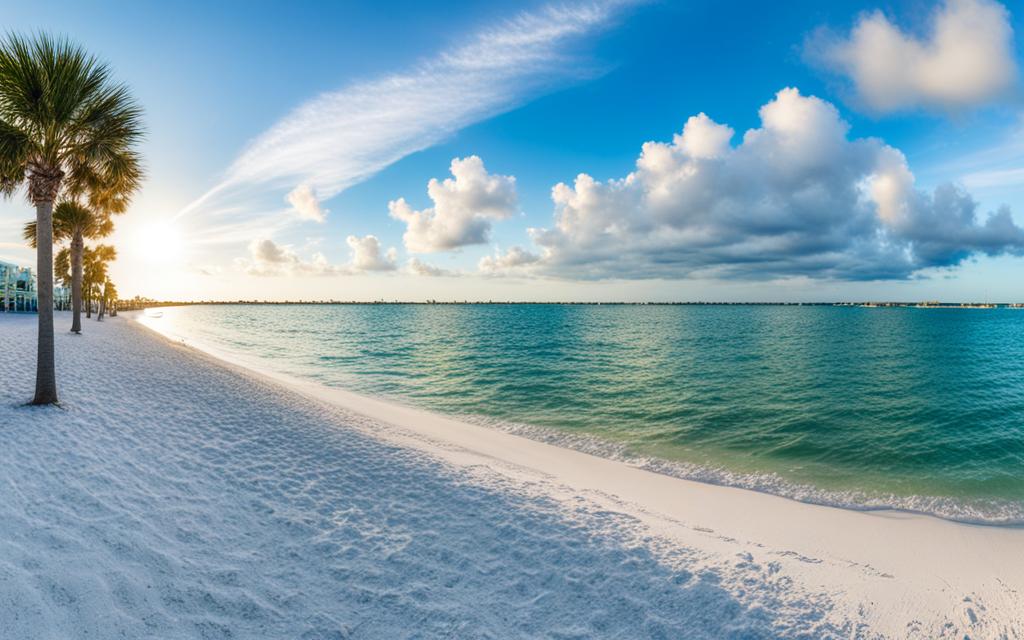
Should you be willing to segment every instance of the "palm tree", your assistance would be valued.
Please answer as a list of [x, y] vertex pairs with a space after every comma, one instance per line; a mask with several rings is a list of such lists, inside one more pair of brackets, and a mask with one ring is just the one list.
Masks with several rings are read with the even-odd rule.
[[[82, 284], [84, 239], [96, 239], [108, 236], [113, 230], [113, 223], [109, 215], [103, 216], [98, 215], [91, 209], [77, 202], [65, 200], [56, 205], [53, 211], [53, 241], [58, 244], [70, 239], [70, 251], [72, 303], [73, 318], [71, 331], [80, 334], [81, 328]], [[24, 236], [34, 249], [36, 246], [36, 224], [34, 220], [25, 225]]]
[[105, 307], [110, 309], [109, 314], [112, 317], [117, 317], [117, 312], [118, 294], [116, 286], [109, 278], [105, 284], [105, 292], [106, 302]]
[[12, 34], [0, 41], [0, 191], [9, 198], [27, 183], [27, 197], [35, 207], [37, 224], [38, 336], [36, 387], [32, 404], [50, 404], [58, 401], [54, 359], [53, 300], [53, 205], [62, 192], [74, 197], [93, 192], [102, 198], [116, 199], [110, 194], [119, 193], [122, 201], [137, 187], [141, 179], [138, 154], [132, 149], [141, 137], [141, 111], [125, 86], [111, 81], [109, 67], [68, 41], [43, 34], [29, 39]]
[[[83, 268], [83, 285], [86, 308], [86, 317], [91, 319], [93, 308], [93, 300], [102, 303], [100, 286], [107, 280], [107, 269], [109, 263], [116, 259], [116, 250], [110, 245], [98, 245], [93, 248], [84, 249]], [[97, 311], [101, 310], [98, 305]]]

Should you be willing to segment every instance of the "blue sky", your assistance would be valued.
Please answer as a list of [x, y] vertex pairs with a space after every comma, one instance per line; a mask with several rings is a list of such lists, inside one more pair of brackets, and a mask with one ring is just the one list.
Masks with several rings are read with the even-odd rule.
[[[919, 83], [908, 91], [901, 104], [878, 106], [834, 53], [852, 49], [852, 29], [877, 10], [906, 41], [923, 43], [924, 58], [939, 15], [993, 18], [982, 26], [1020, 31], [1022, 16], [990, 0], [762, 3], [22, 3], [5, 8], [5, 27], [17, 31], [46, 30], [71, 36], [112, 65], [144, 105], [149, 133], [143, 149], [150, 177], [129, 214], [117, 220], [120, 259], [112, 272], [126, 294], [176, 298], [779, 299], [1024, 299], [1024, 261], [1014, 225], [983, 228], [989, 212], [1009, 204], [1011, 220], [1024, 226], [1019, 38], [1010, 37], [1006, 52], [981, 51], [1013, 67], [987, 85], [959, 90], [970, 70], [936, 75], [922, 60]], [[870, 152], [838, 147], [830, 164], [800, 177], [819, 191], [851, 189], [851, 195], [891, 163], [888, 149], [899, 150], [913, 185], [900, 188], [911, 214], [900, 224], [879, 224], [880, 199], [853, 195], [812, 203], [788, 200], [779, 182], [752, 191], [748, 202], [721, 192], [757, 163], [775, 155], [767, 141], [744, 158], [684, 158], [661, 170], [696, 173], [710, 201], [669, 186], [668, 203], [651, 204], [665, 185], [608, 188], [605, 201], [567, 205], [577, 222], [541, 241], [527, 229], [556, 229], [552, 188], [584, 172], [602, 184], [635, 171], [642, 144], [650, 140], [671, 144], [692, 115], [703, 114], [734, 131], [730, 149], [742, 147], [744, 131], [763, 127], [759, 113], [786, 86], [800, 89], [786, 104], [850, 123], [847, 140], [879, 139]], [[344, 131], [327, 122], [320, 141], [293, 135], [296, 110], [334, 91]], [[32, 212], [18, 200], [0, 205], [0, 256], [28, 263], [33, 258], [16, 231]], [[485, 165], [437, 206], [427, 195], [428, 180], [448, 178], [451, 160], [475, 156]], [[970, 194], [977, 203], [975, 224], [959, 223], [936, 237], [940, 217], [962, 215], [965, 200], [944, 202], [933, 188], [949, 181]], [[298, 215], [284, 197], [304, 184], [314, 200], [307, 216]], [[883, 249], [838, 239], [891, 234]], [[860, 177], [834, 166], [849, 153], [848, 167], [869, 152]], [[408, 214], [389, 215], [389, 202], [404, 198]], [[917, 77], [882, 77], [876, 81], [918, 83]], [[232, 183], [208, 199], [196, 201], [224, 181]], [[816, 215], [815, 207], [837, 209], [833, 219]], [[427, 221], [411, 239], [413, 218]], [[294, 126], [266, 138], [284, 120]], [[412, 78], [415, 88], [391, 88]]]

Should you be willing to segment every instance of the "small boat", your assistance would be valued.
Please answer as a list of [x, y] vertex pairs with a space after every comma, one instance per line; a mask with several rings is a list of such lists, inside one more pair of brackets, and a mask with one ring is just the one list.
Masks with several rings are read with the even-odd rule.
[[146, 317], [153, 318], [161, 318], [163, 314], [162, 310], [152, 309], [147, 309], [145, 312]]

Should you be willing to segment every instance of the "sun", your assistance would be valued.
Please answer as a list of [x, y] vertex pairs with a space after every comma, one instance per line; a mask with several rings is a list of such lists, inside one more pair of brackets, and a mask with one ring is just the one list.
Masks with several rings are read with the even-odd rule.
[[170, 221], [157, 221], [140, 227], [135, 237], [135, 247], [139, 255], [148, 265], [167, 265], [180, 264], [183, 258], [184, 246], [181, 230]]

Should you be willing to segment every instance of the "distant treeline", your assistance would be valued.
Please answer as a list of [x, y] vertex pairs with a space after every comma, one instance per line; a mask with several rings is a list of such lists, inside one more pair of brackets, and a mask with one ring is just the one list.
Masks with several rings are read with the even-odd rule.
[[588, 301], [498, 301], [494, 300], [480, 301], [452, 301], [432, 300], [420, 301], [378, 300], [374, 301], [306, 300], [273, 301], [267, 300], [243, 300], [161, 301], [145, 298], [137, 297], [132, 299], [118, 301], [118, 308], [122, 310], [139, 310], [147, 308], [170, 306], [214, 305], [546, 305], [599, 306], [830, 306], [881, 307], [951, 307], [972, 306], [976, 307], [1021, 306], [1009, 303], [935, 303], [923, 304], [919, 302], [728, 302], [704, 301], [642, 302], [614, 301], [610, 302]]

